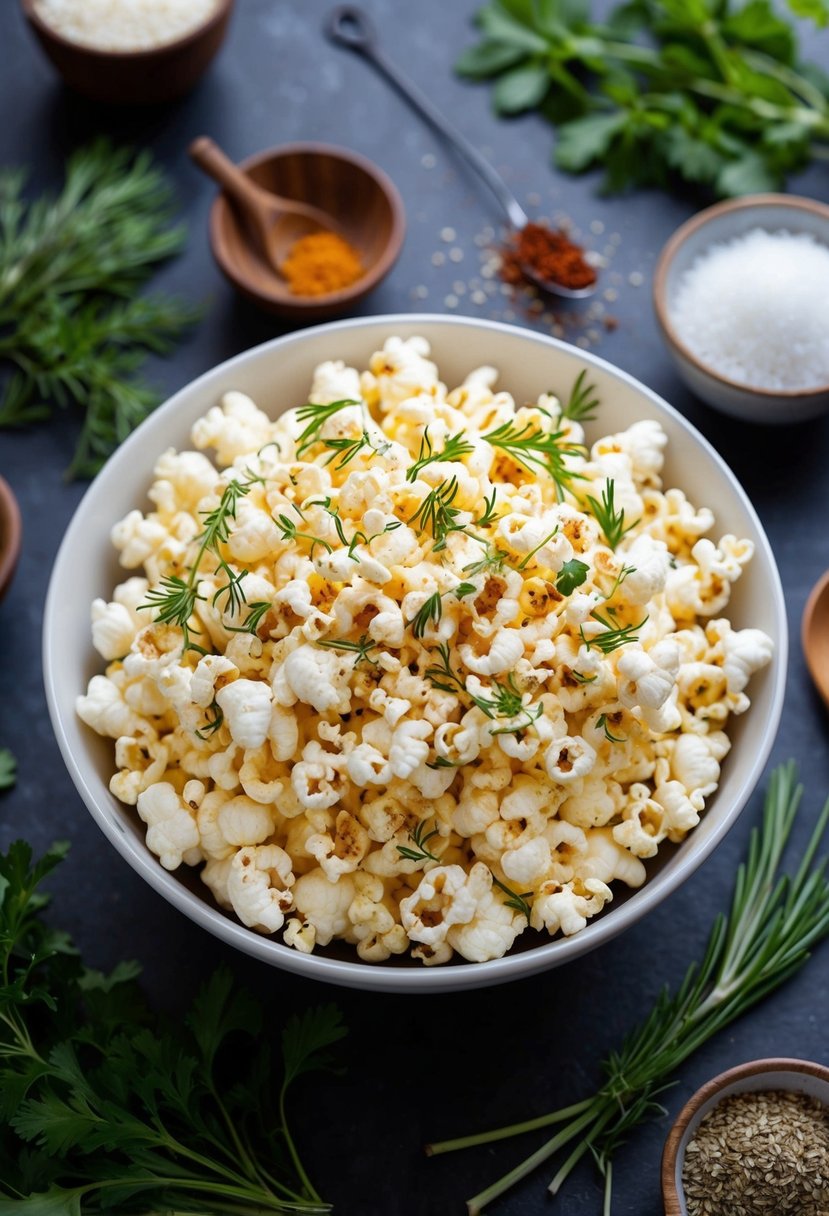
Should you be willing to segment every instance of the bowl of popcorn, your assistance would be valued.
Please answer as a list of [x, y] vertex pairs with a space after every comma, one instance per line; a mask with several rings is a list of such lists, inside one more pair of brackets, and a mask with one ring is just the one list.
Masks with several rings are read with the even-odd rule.
[[53, 571], [44, 620], [44, 666], [50, 714], [67, 767], [93, 817], [120, 853], [165, 898], [221, 940], [273, 965], [341, 985], [394, 991], [440, 991], [496, 984], [562, 964], [620, 933], [677, 888], [713, 850], [744, 807], [769, 755], [783, 703], [787, 643], [784, 601], [774, 557], [751, 504], [720, 456], [678, 413], [633, 378], [581, 350], [528, 331], [473, 319], [407, 315], [336, 322], [286, 336], [239, 355], [184, 388], [125, 442], [89, 489], [67, 531]]

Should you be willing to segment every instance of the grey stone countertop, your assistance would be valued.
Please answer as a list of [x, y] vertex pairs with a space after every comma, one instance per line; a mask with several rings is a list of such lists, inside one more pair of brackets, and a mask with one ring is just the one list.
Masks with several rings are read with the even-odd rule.
[[[19, 433], [0, 432], [0, 469], [19, 497], [25, 525], [24, 552], [14, 585], [0, 608], [0, 745], [10, 746], [20, 762], [17, 787], [0, 797], [0, 847], [22, 833], [40, 850], [58, 836], [72, 840], [71, 854], [52, 881], [54, 918], [73, 934], [90, 964], [104, 969], [131, 956], [142, 961], [147, 991], [164, 1009], [178, 1010], [219, 960], [282, 1014], [320, 1000], [337, 999], [350, 1026], [344, 1076], [309, 1080], [297, 1104], [309, 1171], [339, 1216], [447, 1216], [465, 1211], [463, 1201], [536, 1148], [544, 1133], [427, 1161], [422, 1142], [530, 1117], [593, 1092], [599, 1081], [598, 1062], [701, 951], [715, 910], [723, 908], [763, 795], [759, 786], [739, 822], [709, 860], [670, 898], [622, 936], [562, 969], [487, 991], [414, 999], [331, 989], [272, 970], [225, 948], [157, 897], [111, 848], [84, 808], [61, 761], [47, 715], [40, 664], [40, 628], [45, 591], [56, 549], [85, 486], [61, 478], [72, 451], [77, 419], [66, 415]], [[237, 160], [271, 144], [316, 138], [357, 149], [381, 165], [401, 189], [409, 230], [402, 256], [388, 279], [359, 307], [362, 314], [433, 311], [502, 319], [559, 333], [551, 315], [524, 316], [502, 292], [484, 291], [480, 274], [482, 250], [501, 218], [489, 195], [366, 63], [325, 41], [320, 29], [328, 4], [283, 0], [240, 0], [226, 45], [204, 80], [186, 100], [162, 110], [115, 112], [67, 94], [24, 26], [17, 2], [0, 7], [0, 163], [28, 165], [33, 189], [58, 185], [65, 154], [99, 131], [152, 150], [174, 177], [191, 236], [185, 254], [158, 273], [157, 285], [206, 302], [206, 318], [173, 357], [152, 364], [152, 376], [169, 393], [225, 358], [282, 332], [278, 323], [236, 297], [215, 268], [206, 245], [206, 216], [214, 191], [184, 155], [191, 138], [208, 132]], [[648, 190], [604, 198], [596, 175], [568, 178], [551, 168], [552, 131], [537, 115], [499, 121], [491, 112], [489, 90], [456, 78], [451, 63], [472, 38], [473, 0], [419, 0], [415, 5], [366, 0], [388, 52], [488, 155], [532, 213], [570, 217], [583, 241], [606, 257], [597, 312], [576, 307], [563, 331], [663, 394], [713, 442], [745, 486], [770, 537], [785, 587], [792, 641], [786, 704], [769, 766], [794, 756], [805, 784], [808, 812], [797, 831], [801, 842], [829, 787], [826, 715], [809, 682], [799, 645], [799, 621], [808, 590], [829, 562], [829, 421], [766, 430], [728, 420], [693, 399], [678, 381], [656, 328], [650, 298], [651, 272], [662, 244], [702, 201]], [[828, 1061], [829, 944], [793, 981], [698, 1052], [662, 1099], [671, 1116], [700, 1083], [729, 1065], [770, 1054]], [[662, 1212], [657, 1171], [668, 1120], [663, 1116], [633, 1132], [614, 1163], [614, 1216], [657, 1216]], [[540, 1169], [491, 1209], [493, 1216], [599, 1216], [601, 1187], [592, 1165], [582, 1163], [555, 1201], [545, 1191], [551, 1172]], [[817, 166], [789, 183], [793, 191], [826, 200], [826, 167]], [[810, 33], [809, 55], [829, 68], [829, 35]]]

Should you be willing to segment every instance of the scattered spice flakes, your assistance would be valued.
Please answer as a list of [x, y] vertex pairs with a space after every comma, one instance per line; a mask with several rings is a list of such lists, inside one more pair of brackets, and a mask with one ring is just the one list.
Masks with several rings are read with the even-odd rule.
[[783, 1091], [762, 1091], [735, 1095], [721, 1100], [702, 1121], [685, 1151], [682, 1178], [688, 1216], [825, 1216], [829, 1208], [829, 1108], [805, 1094]]

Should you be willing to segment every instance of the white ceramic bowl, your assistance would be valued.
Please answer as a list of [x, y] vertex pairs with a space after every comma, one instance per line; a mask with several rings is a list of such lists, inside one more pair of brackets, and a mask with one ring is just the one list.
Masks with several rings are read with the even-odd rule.
[[811, 199], [781, 194], [760, 194], [716, 204], [699, 212], [677, 230], [664, 246], [656, 265], [653, 283], [653, 297], [657, 320], [679, 374], [691, 390], [702, 400], [725, 413], [747, 421], [779, 425], [811, 419], [829, 410], [829, 383], [806, 390], [779, 391], [749, 387], [720, 374], [698, 358], [681, 339], [671, 319], [672, 306], [683, 276], [712, 245], [730, 241], [758, 228], [771, 232], [782, 231], [807, 234], [829, 247], [829, 206]]
[[[740, 812], [762, 772], [778, 726], [784, 691], [787, 648], [786, 618], [780, 580], [768, 541], [745, 493], [715, 450], [672, 408], [636, 380], [594, 356], [538, 334], [492, 322], [435, 316], [403, 315], [331, 323], [282, 337], [239, 355], [186, 386], [138, 428], [95, 479], [70, 524], [56, 560], [47, 599], [44, 624], [44, 674], [50, 713], [65, 763], [90, 813], [119, 852], [164, 898], [222, 940], [266, 962], [303, 975], [354, 987], [409, 992], [443, 991], [484, 986], [526, 976], [571, 960], [621, 932], [677, 888], [715, 848]], [[589, 425], [594, 436], [613, 432], [644, 418], [658, 418], [670, 437], [665, 479], [715, 511], [717, 536], [728, 532], [754, 540], [757, 555], [736, 587], [729, 614], [737, 626], [759, 626], [776, 641], [773, 663], [751, 681], [752, 710], [729, 725], [734, 747], [724, 764], [721, 784], [699, 826], [679, 848], [663, 848], [643, 889], [625, 896], [619, 890], [611, 907], [578, 935], [541, 944], [483, 964], [463, 963], [428, 969], [398, 960], [377, 966], [361, 962], [346, 948], [337, 954], [304, 955], [249, 930], [217, 907], [193, 871], [166, 872], [145, 847], [143, 824], [107, 790], [113, 767], [113, 742], [93, 734], [74, 714], [75, 699], [102, 665], [90, 642], [89, 608], [94, 596], [108, 597], [122, 577], [109, 538], [110, 527], [134, 507], [145, 507], [154, 461], [166, 448], [187, 446], [191, 424], [230, 389], [240, 389], [274, 414], [304, 402], [314, 367], [324, 359], [340, 358], [361, 368], [391, 334], [426, 336], [445, 382], [456, 385], [477, 365], [492, 364], [500, 370], [500, 383], [519, 399], [531, 399], [560, 382], [568, 386], [585, 364], [602, 400], [599, 421]]]

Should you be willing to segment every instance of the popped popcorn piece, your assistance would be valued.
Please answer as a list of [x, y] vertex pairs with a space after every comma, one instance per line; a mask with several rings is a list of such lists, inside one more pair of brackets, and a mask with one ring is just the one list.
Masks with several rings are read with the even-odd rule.
[[272, 933], [282, 928], [286, 914], [294, 906], [291, 891], [294, 881], [291, 858], [279, 845], [269, 844], [256, 847], [243, 847], [233, 856], [227, 883], [227, 897], [234, 911], [243, 924], [259, 932]]

